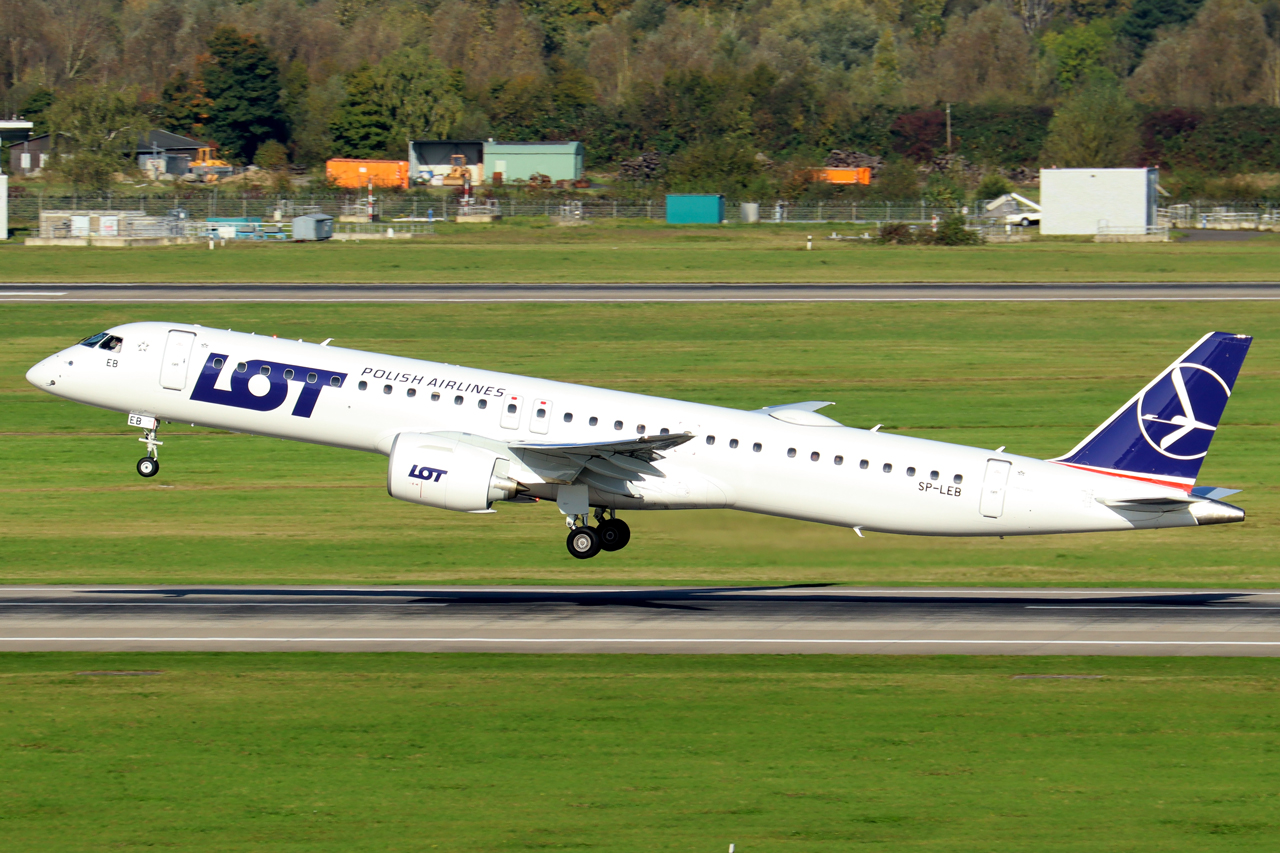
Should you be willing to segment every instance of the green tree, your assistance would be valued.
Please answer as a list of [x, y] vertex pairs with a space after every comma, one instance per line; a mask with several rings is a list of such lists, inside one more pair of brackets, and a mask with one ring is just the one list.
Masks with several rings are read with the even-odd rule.
[[402, 50], [388, 57], [376, 66], [359, 69], [347, 79], [347, 97], [336, 111], [331, 127], [335, 151], [345, 156], [367, 157], [404, 156], [407, 141], [414, 138], [444, 137], [462, 119], [464, 106], [453, 79], [443, 67], [422, 51]]
[[1126, 96], [1114, 74], [1096, 73], [1090, 77], [1051, 119], [1041, 159], [1045, 164], [1065, 168], [1105, 168], [1131, 165], [1139, 146], [1138, 116], [1135, 104]]
[[55, 93], [51, 90], [42, 88], [34, 91], [25, 99], [20, 110], [20, 115], [25, 119], [33, 123], [32, 135], [41, 135], [48, 132], [47, 113], [56, 100]]
[[184, 71], [178, 71], [164, 86], [161, 93], [158, 123], [170, 131], [199, 138], [205, 135], [210, 114], [213, 104], [206, 91], [202, 81]]
[[219, 27], [207, 42], [212, 58], [201, 66], [200, 77], [210, 102], [208, 129], [213, 138], [219, 143], [225, 156], [251, 162], [258, 147], [268, 140], [286, 138], [286, 129], [280, 101], [281, 89], [279, 68], [267, 49], [254, 36], [241, 34], [234, 27]]
[[1061, 91], [1069, 91], [1081, 80], [1104, 67], [1104, 62], [1114, 46], [1114, 25], [1109, 19], [1099, 19], [1088, 24], [1069, 27], [1059, 32], [1046, 33], [1041, 41], [1056, 62], [1055, 79]]
[[1193, 18], [1204, 0], [1135, 0], [1128, 13], [1120, 22], [1119, 35], [1129, 43], [1134, 52], [1135, 62], [1140, 59], [1150, 45], [1155, 39], [1158, 29], [1183, 24]]
[[131, 169], [138, 142], [152, 127], [150, 118], [139, 102], [136, 92], [105, 84], [78, 88], [63, 96], [50, 108], [47, 115], [53, 146], [53, 170], [72, 183], [77, 189], [104, 192], [109, 189], [114, 173]]

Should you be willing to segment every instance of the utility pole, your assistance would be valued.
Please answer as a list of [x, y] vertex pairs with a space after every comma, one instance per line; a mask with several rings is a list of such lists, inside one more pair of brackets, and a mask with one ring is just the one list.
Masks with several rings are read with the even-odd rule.
[[948, 153], [951, 153], [952, 147], [951, 114], [951, 103], [946, 103], [946, 140]]

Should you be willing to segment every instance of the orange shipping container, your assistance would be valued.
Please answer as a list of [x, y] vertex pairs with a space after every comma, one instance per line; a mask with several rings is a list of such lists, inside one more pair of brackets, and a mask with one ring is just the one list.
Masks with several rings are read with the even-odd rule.
[[811, 172], [813, 180], [839, 185], [849, 185], [856, 184], [869, 185], [871, 181], [871, 169], [866, 167], [858, 168], [836, 168], [818, 169]]
[[409, 189], [409, 161], [391, 160], [369, 160], [336, 158], [326, 161], [326, 176], [328, 180], [339, 187], [360, 189], [368, 187], [371, 178], [375, 187]]

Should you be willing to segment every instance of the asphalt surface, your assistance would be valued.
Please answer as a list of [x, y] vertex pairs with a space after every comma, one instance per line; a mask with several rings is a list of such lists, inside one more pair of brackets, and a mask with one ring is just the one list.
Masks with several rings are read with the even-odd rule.
[[208, 284], [0, 284], [0, 303], [287, 302], [628, 302], [632, 301], [693, 302], [848, 301], [1161, 301], [1280, 300], [1280, 282], [1251, 282], [1233, 283], [1187, 282], [1128, 283], [1112, 282], [1080, 283], [1050, 283], [760, 284]]
[[345, 588], [303, 587], [0, 587], [0, 651], [77, 650], [358, 651], [600, 653], [1046, 654], [1272, 656], [1280, 654], [1280, 590], [1109, 590], [877, 589], [806, 585], [802, 586], [609, 588], [527, 587]]

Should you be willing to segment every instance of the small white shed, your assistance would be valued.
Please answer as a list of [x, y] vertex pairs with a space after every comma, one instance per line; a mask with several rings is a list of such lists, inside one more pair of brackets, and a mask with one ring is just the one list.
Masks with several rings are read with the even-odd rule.
[[1077, 169], [1040, 169], [1041, 213], [1040, 232], [1047, 235], [1143, 234], [1157, 223], [1158, 170], [1154, 168]]

